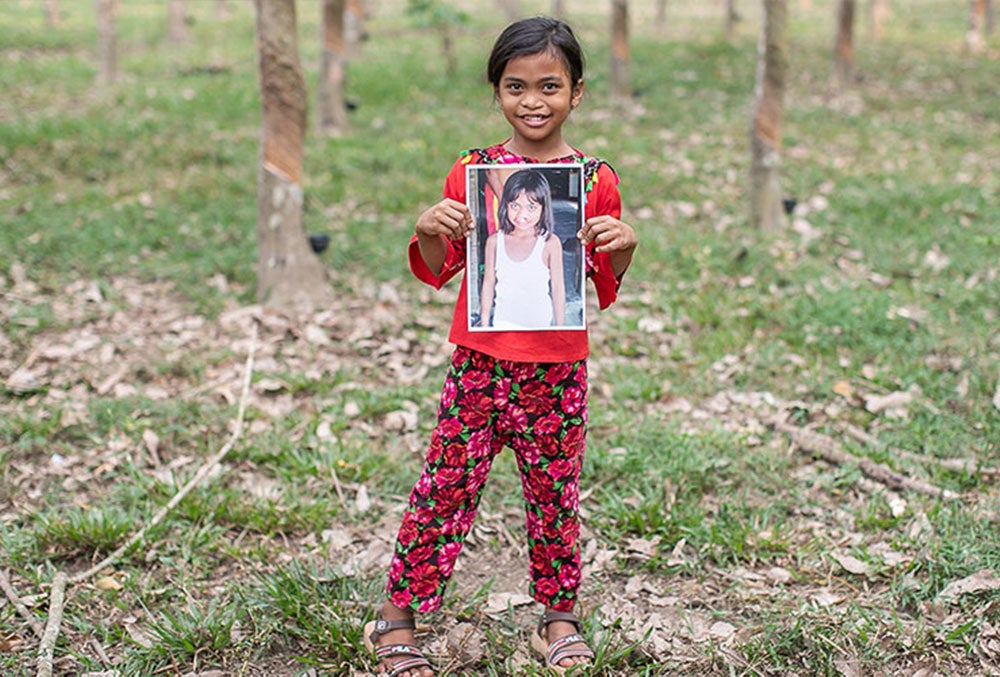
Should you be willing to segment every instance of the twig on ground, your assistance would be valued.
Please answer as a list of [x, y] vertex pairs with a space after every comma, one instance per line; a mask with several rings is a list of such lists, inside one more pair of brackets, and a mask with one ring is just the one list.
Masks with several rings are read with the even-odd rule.
[[49, 616], [38, 650], [38, 666], [37, 677], [52, 677], [54, 648], [58, 637], [62, 620], [65, 601], [65, 590], [67, 582], [67, 578], [64, 572], [60, 571], [55, 574], [50, 592]]
[[934, 463], [948, 471], [983, 477], [995, 477], [1000, 476], [1000, 468], [980, 466], [978, 459], [966, 459], [953, 457], [947, 458], [936, 458], [918, 454], [894, 447], [888, 447], [873, 435], [855, 425], [847, 424], [844, 429], [855, 439], [865, 444], [888, 451], [894, 455], [907, 460], [919, 463]]
[[210, 474], [232, 449], [243, 433], [245, 413], [251, 382], [258, 332], [259, 323], [255, 320], [247, 357], [242, 390], [233, 432], [221, 449], [204, 463], [190, 480], [175, 494], [173, 498], [158, 511], [146, 525], [137, 532], [125, 543], [103, 560], [86, 571], [76, 574], [69, 579], [69, 583], [77, 583], [87, 579], [119, 560], [123, 555], [143, 540], [147, 533], [161, 522], [173, 508], [177, 506], [182, 500]]
[[884, 465], [867, 458], [855, 456], [843, 450], [836, 440], [816, 432], [795, 426], [775, 417], [769, 423], [772, 428], [789, 436], [796, 445], [806, 451], [818, 455], [825, 460], [836, 465], [856, 464], [864, 475], [890, 488], [905, 489], [930, 496], [951, 499], [961, 498], [956, 492], [940, 488], [918, 479], [901, 474]]
[[0, 571], [0, 586], [8, 599], [12, 604], [20, 615], [26, 620], [34, 633], [37, 637], [41, 638], [43, 634], [43, 630], [41, 625], [24, 605], [14, 589], [11, 583], [8, 570]]

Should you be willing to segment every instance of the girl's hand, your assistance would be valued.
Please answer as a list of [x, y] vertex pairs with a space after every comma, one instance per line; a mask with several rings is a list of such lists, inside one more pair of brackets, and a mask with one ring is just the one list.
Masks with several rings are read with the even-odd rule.
[[465, 238], [472, 229], [472, 216], [465, 204], [451, 199], [445, 198], [422, 213], [418, 218], [415, 225], [415, 229], [418, 236], [429, 237], [444, 235], [453, 240]]
[[602, 215], [587, 220], [584, 226], [578, 233], [578, 237], [586, 246], [592, 242], [596, 243], [595, 252], [631, 252], [637, 246], [637, 237], [633, 228], [628, 224], [609, 215]]

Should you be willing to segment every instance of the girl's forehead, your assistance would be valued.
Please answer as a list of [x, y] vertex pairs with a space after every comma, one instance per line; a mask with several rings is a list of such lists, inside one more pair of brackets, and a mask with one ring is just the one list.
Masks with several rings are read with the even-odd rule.
[[527, 73], [535, 77], [550, 76], [558, 76], [569, 78], [569, 72], [563, 59], [551, 49], [532, 54], [514, 57], [507, 62], [503, 72], [503, 77], [524, 77]]

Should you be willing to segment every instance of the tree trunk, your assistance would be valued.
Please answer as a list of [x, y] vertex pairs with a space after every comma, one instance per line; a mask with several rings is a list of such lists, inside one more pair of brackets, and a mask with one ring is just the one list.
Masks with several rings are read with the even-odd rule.
[[366, 23], [367, 23], [368, 13], [363, 0], [347, 0], [345, 9], [344, 22], [344, 32], [346, 47], [346, 59], [357, 54], [360, 43], [368, 39]]
[[47, 28], [58, 29], [62, 23], [57, 0], [44, 0], [44, 4]]
[[320, 30], [321, 55], [320, 59], [316, 100], [317, 104], [317, 126], [320, 133], [329, 136], [341, 136], [347, 131], [349, 124], [344, 94], [347, 65], [347, 46], [345, 38], [345, 20], [346, 0], [322, 0], [322, 18]]
[[985, 49], [985, 36], [987, 13], [987, 0], [970, 0], [969, 13], [969, 29], [966, 35], [965, 45], [967, 49], [974, 54], [981, 54]]
[[666, 20], [667, 0], [657, 0], [656, 5], [656, 10], [654, 24], [655, 27], [658, 32], [663, 32], [666, 27]]
[[884, 38], [885, 24], [891, 14], [890, 0], [869, 0], [869, 28], [871, 36], [875, 41]]
[[783, 111], [783, 100], [788, 67], [787, 0], [762, 0], [763, 14], [758, 49], [758, 62], [751, 128], [751, 175], [750, 179], [751, 223], [757, 229], [776, 230], [784, 226], [784, 219], [780, 181], [781, 159], [781, 127]]
[[836, 86], [848, 86], [853, 76], [854, 66], [853, 36], [855, 7], [855, 0], [839, 0], [836, 37], [834, 49], [833, 68], [833, 78]]
[[302, 221], [303, 194], [301, 184], [307, 109], [306, 89], [298, 51], [295, 0], [255, 0], [257, 45], [262, 113], [261, 151], [258, 179], [257, 240], [258, 249], [257, 300], [268, 306], [296, 311], [312, 310], [327, 304], [332, 300], [325, 269], [318, 258], [310, 249]]
[[458, 66], [458, 60], [455, 49], [452, 28], [448, 23], [442, 22], [437, 27], [441, 41], [442, 51], [446, 64], [446, 72], [447, 76], [451, 77], [455, 76]]
[[725, 0], [725, 33], [727, 40], [731, 40], [735, 37], [736, 31], [736, 27], [739, 21], [739, 14], [736, 7], [736, 0]]
[[628, 25], [628, 5], [627, 0], [612, 0], [611, 24], [610, 28], [611, 36], [610, 65], [610, 89], [612, 104], [619, 107], [626, 107], [632, 102]]
[[552, 17], [559, 19], [564, 19], [566, 15], [565, 4], [563, 0], [552, 0], [550, 9]]
[[96, 0], [97, 26], [97, 54], [98, 58], [97, 77], [97, 85], [111, 85], [117, 80], [118, 72], [116, 34], [115, 22], [116, 0]]
[[228, 0], [216, 0], [215, 6], [217, 19], [224, 21], [229, 19], [230, 15], [230, 10], [228, 4]]
[[183, 0], [169, 0], [168, 9], [168, 20], [167, 41], [173, 44], [182, 44], [187, 42], [189, 38], [188, 28], [186, 22], [186, 12]]

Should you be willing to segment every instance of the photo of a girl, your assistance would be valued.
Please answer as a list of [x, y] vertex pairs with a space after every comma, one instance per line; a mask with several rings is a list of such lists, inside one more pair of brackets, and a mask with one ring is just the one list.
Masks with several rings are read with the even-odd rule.
[[[538, 166], [493, 168], [470, 167], [470, 181], [480, 190], [470, 190], [468, 195], [484, 197], [471, 208], [477, 218], [470, 249], [482, 255], [471, 257], [470, 278], [477, 293], [470, 295], [470, 330], [511, 331], [549, 329], [583, 329], [582, 277], [576, 274], [581, 269], [582, 247], [576, 237], [582, 208], [579, 169], [568, 170], [564, 165], [553, 169]], [[558, 222], [552, 183], [559, 189]], [[499, 200], [489, 198], [496, 193], [501, 194]]]

